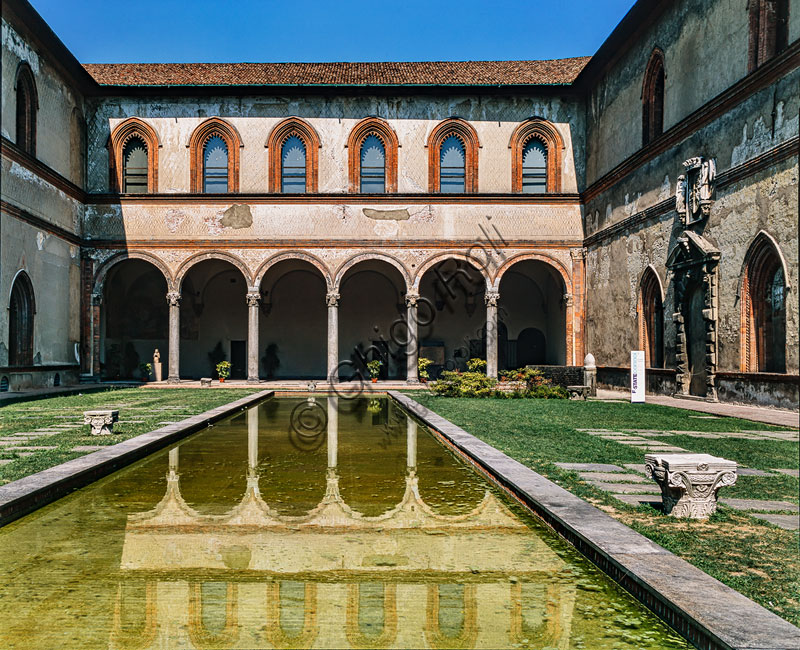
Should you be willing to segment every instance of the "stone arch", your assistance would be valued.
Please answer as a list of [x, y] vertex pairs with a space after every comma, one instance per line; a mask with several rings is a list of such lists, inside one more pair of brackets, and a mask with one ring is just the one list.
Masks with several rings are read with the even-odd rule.
[[285, 260], [297, 259], [307, 262], [315, 267], [321, 274], [326, 284], [327, 289], [330, 290], [333, 285], [330, 272], [327, 266], [317, 257], [308, 253], [300, 251], [285, 251], [277, 254], [270, 257], [259, 266], [254, 274], [254, 278], [253, 287], [260, 287], [262, 280], [271, 267]]
[[572, 294], [572, 279], [570, 273], [561, 261], [554, 257], [543, 253], [522, 253], [509, 258], [498, 270], [494, 277], [492, 284], [493, 288], [498, 289], [503, 275], [516, 263], [526, 260], [534, 260], [546, 263], [553, 267], [559, 274], [563, 280], [566, 292], [571, 298]]
[[242, 273], [243, 277], [249, 286], [253, 285], [251, 273], [245, 262], [238, 257], [230, 253], [219, 250], [213, 250], [207, 252], [197, 253], [186, 259], [180, 266], [175, 274], [174, 289], [180, 291], [184, 279], [191, 268], [202, 261], [215, 259], [229, 262]]
[[12, 281], [7, 303], [8, 315], [9, 344], [8, 349], [9, 354], [8, 365], [13, 366], [28, 366], [33, 364], [34, 350], [34, 319], [36, 310], [33, 284], [26, 270], [20, 269], [15, 275]]
[[448, 259], [455, 259], [465, 261], [477, 269], [484, 278], [486, 282], [486, 288], [489, 289], [491, 285], [491, 276], [487, 274], [485, 266], [479, 261], [467, 254], [457, 251], [448, 251], [436, 254], [431, 257], [426, 259], [420, 267], [416, 270], [411, 287], [418, 291], [420, 282], [424, 274], [439, 263]]
[[[745, 255], [739, 282], [738, 296], [740, 301], [740, 367], [743, 372], [761, 372], [766, 363], [764, 356], [763, 324], [761, 318], [764, 288], [778, 269], [782, 270], [784, 285], [784, 311], [786, 302], [786, 294], [791, 288], [786, 260], [777, 241], [767, 231], [761, 230], [754, 238]], [[785, 371], [785, 318], [783, 327], [784, 345], [784, 373]]]
[[94, 278], [93, 289], [93, 294], [102, 294], [108, 272], [115, 266], [121, 262], [128, 259], [139, 259], [151, 263], [163, 273], [169, 291], [175, 287], [175, 281], [172, 274], [166, 264], [158, 257], [148, 252], [142, 251], [123, 251], [116, 254], [101, 264], [95, 272]]
[[412, 287], [410, 275], [404, 264], [393, 256], [382, 253], [366, 252], [357, 254], [346, 261], [337, 269], [333, 285], [334, 290], [338, 291], [342, 280], [347, 271], [360, 262], [371, 260], [376, 260], [385, 262], [396, 268], [400, 273], [405, 283], [407, 291]]

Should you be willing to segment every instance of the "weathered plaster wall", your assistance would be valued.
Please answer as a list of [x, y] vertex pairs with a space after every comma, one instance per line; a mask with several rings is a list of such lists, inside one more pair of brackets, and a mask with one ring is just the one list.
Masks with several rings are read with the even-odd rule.
[[83, 98], [57, 73], [44, 55], [36, 50], [6, 21], [2, 19], [2, 44], [0, 52], [2, 59], [2, 99], [0, 105], [0, 131], [4, 137], [16, 143], [16, 102], [15, 81], [19, 65], [23, 60], [29, 64], [34, 75], [38, 97], [36, 157], [50, 167], [80, 187], [84, 185], [85, 149], [85, 122], [83, 118]]
[[159, 192], [188, 192], [190, 180], [188, 143], [192, 132], [207, 116], [223, 117], [236, 127], [244, 144], [240, 152], [240, 192], [265, 192], [267, 188], [267, 139], [273, 127], [288, 116], [298, 116], [309, 122], [318, 133], [321, 144], [319, 155], [319, 192], [346, 192], [348, 188], [348, 160], [347, 139], [354, 126], [365, 117], [378, 116], [388, 121], [398, 136], [398, 191], [402, 193], [428, 192], [427, 150], [425, 146], [430, 132], [439, 122], [454, 116], [467, 120], [477, 131], [481, 147], [479, 151], [479, 192], [511, 192], [511, 154], [509, 143], [513, 131], [520, 122], [534, 116], [549, 120], [557, 127], [564, 141], [562, 178], [563, 192], [575, 192], [583, 182], [584, 130], [582, 101], [556, 98], [456, 96], [448, 97], [340, 97], [253, 97], [184, 99], [108, 97], [92, 103], [89, 120], [89, 192], [108, 192], [109, 182], [107, 140], [114, 127], [125, 119], [135, 116], [147, 121], [157, 133], [162, 144], [159, 154]]

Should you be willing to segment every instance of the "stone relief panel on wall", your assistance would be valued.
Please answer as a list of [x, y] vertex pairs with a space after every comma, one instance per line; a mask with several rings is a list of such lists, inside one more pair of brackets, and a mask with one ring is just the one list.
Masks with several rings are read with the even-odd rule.
[[713, 203], [713, 195], [716, 177], [716, 165], [714, 159], [706, 159], [701, 156], [691, 158], [683, 162], [686, 173], [678, 177], [676, 193], [676, 210], [683, 219], [684, 225], [690, 225], [698, 222], [708, 217]]

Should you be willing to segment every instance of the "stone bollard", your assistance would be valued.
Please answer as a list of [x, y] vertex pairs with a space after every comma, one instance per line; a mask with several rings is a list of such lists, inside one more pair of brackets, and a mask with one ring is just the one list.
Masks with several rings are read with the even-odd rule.
[[201, 387], [206, 387], [206, 388], [211, 386], [212, 379], [210, 378], [201, 378], [200, 381]]
[[118, 421], [119, 417], [119, 410], [93, 410], [84, 412], [84, 423], [90, 425], [91, 429], [91, 435], [111, 435], [114, 423]]
[[645, 459], [645, 474], [656, 481], [661, 488], [663, 509], [664, 513], [679, 518], [706, 519], [717, 510], [717, 492], [721, 487], [734, 485], [737, 478], [736, 472], [737, 466], [736, 462], [704, 454], [646, 454]]
[[597, 397], [597, 369], [595, 359], [591, 353], [587, 353], [584, 360], [584, 384], [589, 388], [588, 395], [592, 397]]

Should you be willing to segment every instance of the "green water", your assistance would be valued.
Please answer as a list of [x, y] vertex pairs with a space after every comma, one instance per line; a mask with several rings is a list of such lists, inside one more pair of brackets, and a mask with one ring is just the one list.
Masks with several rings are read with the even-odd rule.
[[387, 399], [338, 400], [322, 397], [311, 403], [304, 398], [274, 398], [0, 529], [0, 648], [62, 650], [74, 648], [506, 648], [664, 649], [689, 647], [570, 547], [447, 450], [428, 432]]

